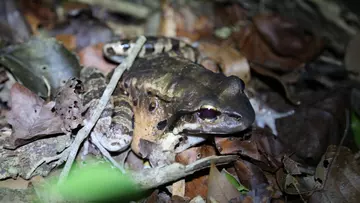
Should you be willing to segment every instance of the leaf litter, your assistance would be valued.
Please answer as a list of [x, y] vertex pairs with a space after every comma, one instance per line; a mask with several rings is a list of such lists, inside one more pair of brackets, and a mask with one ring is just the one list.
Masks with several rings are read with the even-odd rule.
[[[1, 48], [0, 57], [1, 65], [18, 80], [10, 89], [6, 77], [1, 82], [1, 115], [7, 114], [7, 126], [5, 121], [0, 132], [0, 183], [6, 186], [0, 188], [0, 201], [5, 201], [15, 195], [19, 202], [39, 198], [45, 201], [72, 199], [90, 200], [100, 200], [125, 197], [119, 191], [133, 193], [130, 198], [139, 199], [148, 202], [261, 202], [293, 200], [315, 202], [339, 201], [355, 203], [359, 196], [359, 156], [358, 135], [356, 114], [359, 102], [356, 94], [358, 87], [356, 64], [356, 38], [354, 30], [360, 30], [359, 17], [342, 3], [329, 1], [327, 5], [316, 0], [276, 3], [270, 0], [259, 4], [255, 1], [239, 2], [201, 2], [160, 1], [148, 2], [111, 1], [107, 3], [83, 0], [81, 4], [73, 6], [68, 2], [49, 4], [44, 1], [22, 2], [18, 5], [0, 3], [5, 8], [11, 8], [4, 12], [4, 33], [0, 35]], [[90, 123], [82, 115], [88, 108], [82, 104], [83, 83], [77, 79], [81, 66], [95, 66], [105, 74], [111, 73], [115, 66], [105, 59], [100, 51], [104, 43], [149, 34], [182, 38], [200, 51], [202, 66], [220, 74], [234, 75], [244, 80], [247, 93], [257, 114], [256, 121], [251, 128], [244, 132], [226, 136], [215, 135], [201, 144], [188, 137], [191, 148], [177, 154], [174, 163], [168, 165], [171, 156], [164, 155], [164, 145], [178, 138], [174, 135], [160, 145], [143, 143], [140, 150], [146, 151], [154, 159], [168, 164], [158, 165], [136, 156], [130, 149], [120, 154], [109, 153], [89, 134], [97, 119], [91, 116]], [[23, 178], [35, 184], [35, 188], [12, 188], [8, 178]], [[346, 15], [336, 13], [329, 14], [328, 6], [342, 10]], [[38, 175], [44, 176], [47, 183], [37, 182], [30, 178]], [[15, 24], [9, 17], [14, 12], [20, 13]], [[46, 188], [60, 189], [51, 198]], [[350, 107], [353, 111], [350, 131], [348, 121]], [[10, 38], [7, 34], [18, 33], [13, 30], [22, 30], [16, 38]], [[126, 181], [115, 178], [121, 170]], [[143, 192], [148, 189], [157, 189], [151, 195]], [[82, 157], [95, 156], [91, 162]], [[60, 172], [58, 167], [64, 163], [66, 167]], [[88, 136], [92, 138], [92, 142], [84, 141]], [[157, 15], [149, 15], [153, 9]], [[41, 39], [51, 36], [57, 39]], [[84, 183], [92, 179], [94, 184]], [[28, 38], [34, 35], [41, 38]], [[66, 49], [78, 52], [74, 54]]]

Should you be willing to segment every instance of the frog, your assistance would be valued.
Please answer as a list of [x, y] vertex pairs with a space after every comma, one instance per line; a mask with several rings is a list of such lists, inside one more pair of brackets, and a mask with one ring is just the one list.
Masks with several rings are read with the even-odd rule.
[[[158, 144], [170, 134], [175, 134], [178, 139], [173, 146], [188, 137], [199, 136], [211, 137], [211, 135], [230, 134], [242, 131], [250, 127], [255, 119], [255, 113], [244, 91], [245, 86], [242, 80], [234, 76], [227, 77], [221, 73], [214, 73], [195, 62], [198, 56], [194, 48], [183, 42], [174, 39], [160, 38], [161, 42], [167, 42], [162, 45], [158, 42], [154, 42], [155, 38], [148, 38], [146, 43], [141, 50], [140, 55], [134, 62], [130, 70], [124, 72], [114, 92], [113, 97], [122, 96], [121, 105], [126, 106], [126, 110], [122, 110], [123, 120], [117, 123], [118, 127], [126, 123], [123, 134], [119, 133], [109, 140], [109, 130], [98, 130], [98, 136], [104, 145], [112, 146], [116, 136], [121, 140], [123, 136], [127, 137], [127, 143], [117, 149], [122, 150], [128, 146], [130, 141], [132, 151], [140, 157], [145, 158], [149, 156], [142, 151], [141, 142]], [[119, 59], [125, 56], [132, 45], [133, 40], [126, 40], [104, 45], [104, 53], [105, 57], [118, 63], [123, 62]], [[102, 113], [107, 120], [107, 127], [109, 127], [110, 117], [115, 113]], [[110, 102], [109, 107], [117, 108], [120, 103]], [[186, 54], [186, 50], [192, 50], [191, 54]], [[102, 85], [106, 84], [102, 78]], [[187, 148], [182, 146], [182, 150]]]

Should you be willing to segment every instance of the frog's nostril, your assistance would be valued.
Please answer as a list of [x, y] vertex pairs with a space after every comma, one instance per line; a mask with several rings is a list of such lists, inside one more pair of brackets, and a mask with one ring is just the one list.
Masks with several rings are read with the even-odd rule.
[[242, 120], [242, 116], [240, 115], [230, 114], [229, 117], [233, 118], [238, 121], [241, 121]]

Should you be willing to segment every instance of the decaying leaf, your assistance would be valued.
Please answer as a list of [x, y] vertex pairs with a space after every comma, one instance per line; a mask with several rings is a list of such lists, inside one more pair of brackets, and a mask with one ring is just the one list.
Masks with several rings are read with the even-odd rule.
[[354, 203], [359, 201], [360, 195], [360, 161], [358, 157], [356, 158], [348, 148], [344, 147], [340, 147], [340, 149], [336, 146], [332, 145], [328, 147], [326, 152], [322, 158], [316, 170], [315, 179], [319, 185], [321, 185], [322, 190], [314, 193], [310, 198], [310, 202], [318, 202], [322, 203], [329, 202], [330, 199], [333, 202], [345, 202]]
[[84, 93], [84, 88], [81, 81], [75, 78], [70, 78], [66, 83], [58, 92], [55, 97], [55, 103], [54, 110], [59, 117], [63, 120], [63, 127], [68, 133], [73, 129], [77, 128], [83, 121], [83, 117], [82, 113], [87, 109], [83, 106], [82, 95], [80, 94]]
[[12, 138], [7, 147], [10, 148], [16, 148], [23, 144], [27, 143], [34, 138], [38, 138], [54, 134], [62, 133], [62, 121], [60, 117], [56, 116], [52, 109], [56, 103], [53, 102], [45, 103], [44, 100], [39, 97], [28, 89], [18, 83], [16, 83], [11, 89], [11, 104], [12, 108], [7, 116], [8, 122], [12, 127], [14, 131], [12, 135]]
[[212, 202], [210, 201], [214, 200], [218, 202], [226, 202], [233, 201], [240, 198], [241, 194], [227, 179], [224, 175], [220, 173], [214, 164], [212, 162], [210, 170], [208, 186], [207, 201]]

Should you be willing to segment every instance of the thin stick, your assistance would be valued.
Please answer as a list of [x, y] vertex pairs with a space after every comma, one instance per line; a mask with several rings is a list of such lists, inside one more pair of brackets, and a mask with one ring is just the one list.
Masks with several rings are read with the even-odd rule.
[[123, 174], [126, 173], [126, 172], [122, 165], [121, 165], [114, 160], [110, 154], [101, 144], [97, 138], [94, 133], [91, 133], [91, 138], [94, 145], [99, 149], [103, 156], [107, 158], [112, 164], [120, 170]]
[[116, 67], [111, 79], [97, 105], [96, 108], [90, 117], [90, 119], [85, 125], [78, 133], [73, 142], [71, 146], [71, 150], [66, 163], [60, 175], [58, 184], [61, 184], [67, 177], [70, 171], [72, 165], [76, 157], [78, 151], [81, 144], [88, 136], [90, 132], [95, 125], [100, 116], [109, 100], [123, 72], [131, 67], [135, 59], [142, 47], [146, 40], [145, 36], [140, 36], [137, 41], [134, 47], [131, 49], [130, 53], [123, 63]]

